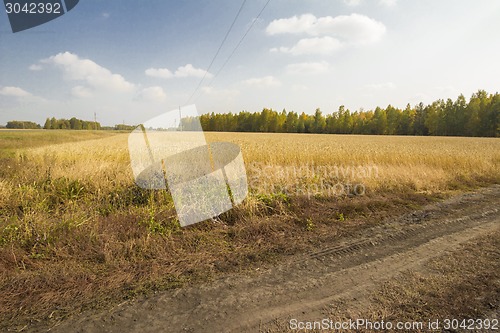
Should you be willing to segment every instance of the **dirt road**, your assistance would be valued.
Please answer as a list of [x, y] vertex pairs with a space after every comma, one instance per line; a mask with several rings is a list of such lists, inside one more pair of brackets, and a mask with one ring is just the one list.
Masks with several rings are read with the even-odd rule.
[[148, 298], [138, 299], [119, 305], [104, 313], [85, 313], [52, 327], [51, 332], [258, 332], [261, 326], [275, 319], [298, 315], [302, 317], [314, 318], [320, 316], [323, 307], [340, 298], [356, 299], [362, 304], [363, 297], [382, 283], [406, 270], [418, 271], [425, 269], [422, 263], [444, 254], [477, 237], [500, 229], [500, 186], [497, 185], [474, 193], [461, 195], [395, 219], [389, 219], [338, 244], [320, 249], [316, 252], [292, 257], [275, 267], [257, 270], [248, 276], [232, 275], [202, 286], [190, 287], [162, 293]]

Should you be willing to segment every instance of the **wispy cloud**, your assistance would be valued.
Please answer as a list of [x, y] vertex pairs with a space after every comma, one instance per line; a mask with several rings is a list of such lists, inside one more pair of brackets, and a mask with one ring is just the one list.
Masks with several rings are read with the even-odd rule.
[[146, 69], [145, 74], [148, 76], [152, 77], [168, 79], [168, 78], [172, 78], [175, 76], [174, 75], [169, 69], [165, 68], [148, 68], [150, 69]]
[[367, 85], [366, 87], [373, 90], [391, 90], [396, 88], [396, 85], [392, 82], [384, 82], [382, 83], [376, 83]]
[[362, 0], [344, 0], [344, 3], [349, 6], [353, 6], [352, 7], [360, 5], [361, 1]]
[[39, 71], [43, 69], [43, 67], [39, 64], [33, 64], [29, 66], [29, 70], [34, 71]]
[[142, 89], [139, 93], [139, 98], [147, 101], [158, 102], [164, 102], [167, 98], [167, 96], [162, 87], [156, 86], [152, 86], [154, 87], [150, 87]]
[[285, 47], [275, 48], [271, 49], [271, 52], [277, 52], [288, 53], [294, 55], [316, 54], [323, 55], [328, 55], [333, 53], [343, 47], [342, 43], [338, 40], [334, 38], [329, 36], [319, 37], [307, 38], [299, 40], [294, 46], [290, 47]]
[[21, 88], [12, 86], [5, 86], [0, 89], [0, 95], [5, 96], [15, 97], [17, 98], [32, 97], [34, 96], [30, 93], [26, 91]]
[[83, 86], [76, 86], [72, 88], [71, 93], [74, 97], [81, 98], [88, 98], [93, 96], [93, 95], [92, 91], [88, 88]]
[[384, 24], [364, 15], [356, 14], [336, 16], [337, 17], [327, 16], [318, 18], [312, 14], [302, 14], [304, 15], [274, 20], [267, 26], [266, 31], [268, 35], [291, 34], [303, 34], [313, 36], [327, 36], [320, 39], [313, 39], [313, 41], [326, 43], [337, 46], [343, 44], [366, 44], [378, 42], [386, 32], [386, 28]]
[[154, 77], [166, 79], [175, 78], [196, 77], [200, 78], [205, 76], [210, 79], [213, 75], [205, 70], [199, 68], [195, 68], [192, 64], [187, 64], [184, 66], [179, 66], [175, 72], [170, 71], [168, 68], [152, 68], [146, 69], [145, 74], [149, 76]]
[[248, 79], [243, 81], [245, 84], [253, 86], [264, 87], [276, 87], [281, 86], [281, 82], [279, 80], [272, 76], [264, 76], [266, 77], [254, 78]]
[[202, 87], [201, 89], [203, 93], [209, 96], [216, 97], [227, 97], [229, 98], [237, 96], [240, 94], [240, 91], [235, 89], [217, 89], [213, 87]]
[[329, 63], [325, 61], [320, 62], [306, 62], [290, 64], [286, 66], [287, 73], [292, 74], [319, 74], [327, 72], [331, 67]]
[[396, 5], [397, 5], [398, 0], [379, 0], [379, 5], [385, 6], [388, 7], [392, 7]]
[[292, 90], [296, 92], [301, 92], [308, 91], [309, 89], [306, 85], [300, 84], [295, 84], [293, 85], [292, 86]]

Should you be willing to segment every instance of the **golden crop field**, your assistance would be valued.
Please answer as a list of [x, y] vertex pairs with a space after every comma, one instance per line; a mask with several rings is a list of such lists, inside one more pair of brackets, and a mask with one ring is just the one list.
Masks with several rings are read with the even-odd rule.
[[[362, 222], [361, 217], [379, 217], [377, 209], [406, 209], [451, 192], [500, 182], [500, 140], [492, 138], [422, 137], [239, 133], [205, 133], [209, 142], [224, 141], [236, 143], [241, 147], [246, 167], [250, 192], [248, 198], [238, 207], [218, 218], [187, 228], [180, 228], [170, 194], [165, 191], [143, 190], [134, 184], [127, 145], [128, 133], [96, 138], [93, 134], [61, 131], [61, 139], [53, 138], [44, 142], [40, 133], [29, 139], [30, 132], [0, 132], [1, 148], [9, 152], [0, 159], [0, 293], [0, 318], [7, 320], [45, 317], [50, 309], [60, 309], [53, 315], [63, 317], [77, 306], [87, 306], [126, 292], [137, 293], [176, 286], [197, 279], [204, 279], [220, 270], [240, 270], [256, 261], [272, 260], [278, 253], [292, 253], [307, 246], [311, 240], [320, 241], [324, 235], [333, 235], [340, 230]], [[73, 142], [65, 142], [69, 136], [74, 136]], [[12, 145], [6, 144], [9, 135]]]
[[[500, 159], [500, 141], [495, 138], [417, 137], [397, 136], [379, 136], [243, 133], [206, 133], [208, 142], [224, 141], [236, 143], [242, 148], [251, 188], [256, 191], [269, 190], [272, 185], [278, 190], [280, 185], [293, 189], [302, 183], [311, 184], [320, 181], [341, 181], [364, 184], [368, 190], [373, 192], [405, 189], [417, 191], [443, 191], [478, 182], [498, 182]], [[19, 150], [15, 157], [21, 167], [14, 174], [26, 182], [39, 180], [49, 174], [53, 178], [66, 178], [78, 181], [103, 191], [112, 191], [113, 187], [134, 185], [131, 172], [126, 133], [102, 139], [73, 142]], [[2, 189], [7, 192], [9, 179], [4, 179]]]

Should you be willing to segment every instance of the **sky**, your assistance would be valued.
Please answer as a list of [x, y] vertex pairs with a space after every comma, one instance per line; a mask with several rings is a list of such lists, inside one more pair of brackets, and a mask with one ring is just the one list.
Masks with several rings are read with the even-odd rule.
[[264, 108], [311, 113], [318, 107], [325, 113], [333, 113], [341, 104], [352, 111], [390, 105], [403, 108], [408, 104], [429, 103], [440, 98], [455, 98], [462, 93], [467, 97], [481, 88], [491, 93], [499, 91], [500, 60], [500, 2], [496, 0], [463, 1], [459, 0], [269, 0], [232, 0], [82, 0], [75, 8], [59, 18], [28, 30], [12, 33], [4, 7], [0, 11], [0, 125], [12, 120], [29, 120], [43, 124], [47, 117], [93, 120], [95, 113], [101, 125], [138, 124], [180, 106], [195, 104], [199, 113], [219, 112], [260, 111]]

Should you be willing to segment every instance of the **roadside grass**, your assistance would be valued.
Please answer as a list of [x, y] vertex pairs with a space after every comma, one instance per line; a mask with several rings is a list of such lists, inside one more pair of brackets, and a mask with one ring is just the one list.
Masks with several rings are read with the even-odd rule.
[[[281, 257], [310, 249], [348, 234], [361, 227], [378, 222], [385, 217], [413, 210], [430, 201], [441, 199], [455, 192], [500, 182], [500, 143], [498, 139], [468, 138], [430, 138], [240, 133], [207, 133], [207, 141], [230, 141], [241, 145], [246, 164], [250, 194], [242, 204], [217, 218], [185, 228], [179, 227], [172, 199], [167, 192], [144, 190], [134, 185], [128, 155], [126, 134], [96, 138], [101, 132], [27, 131], [0, 134], [21, 137], [18, 142], [13, 138], [1, 142], [9, 157], [0, 160], [0, 312], [0, 328], [13, 327], [19, 329], [30, 323], [55, 322], [81, 309], [98, 307], [140, 294], [177, 287], [189, 283], [208, 280], [222, 272], [246, 271], [256, 265], [273, 263]], [[352, 190], [355, 184], [364, 186], [362, 194]], [[66, 136], [74, 139], [64, 143]]]

